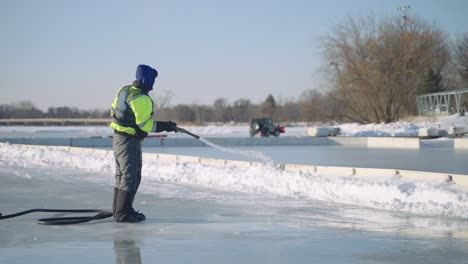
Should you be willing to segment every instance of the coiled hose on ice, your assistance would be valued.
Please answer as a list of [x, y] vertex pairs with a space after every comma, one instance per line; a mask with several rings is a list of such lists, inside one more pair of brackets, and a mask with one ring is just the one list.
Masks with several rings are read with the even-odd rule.
[[66, 225], [84, 223], [96, 220], [108, 218], [113, 216], [113, 212], [109, 210], [89, 209], [78, 209], [74, 210], [70, 209], [33, 209], [7, 215], [3, 216], [0, 212], [0, 220], [5, 219], [12, 218], [31, 213], [39, 212], [58, 213], [98, 213], [97, 215], [91, 216], [68, 217], [64, 217], [44, 218], [38, 220], [38, 223], [44, 225]]

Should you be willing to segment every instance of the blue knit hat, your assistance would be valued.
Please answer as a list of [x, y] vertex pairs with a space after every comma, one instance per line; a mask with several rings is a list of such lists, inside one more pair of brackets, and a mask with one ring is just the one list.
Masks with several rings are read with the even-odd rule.
[[149, 91], [153, 89], [153, 87], [155, 80], [158, 75], [158, 74], [157, 70], [147, 65], [138, 65], [136, 72], [136, 81], [137, 81], [144, 85], [144, 89], [145, 88]]

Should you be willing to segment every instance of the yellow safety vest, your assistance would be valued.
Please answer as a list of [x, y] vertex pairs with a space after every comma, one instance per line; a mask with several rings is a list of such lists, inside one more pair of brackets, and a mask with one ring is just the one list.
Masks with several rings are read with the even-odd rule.
[[153, 102], [149, 95], [142, 90], [130, 85], [129, 86], [125, 86], [119, 90], [115, 99], [112, 105], [111, 116], [113, 120], [110, 125], [111, 128], [119, 132], [125, 133], [129, 135], [140, 137], [145, 137], [148, 133], [156, 130], [156, 122], [152, 119], [153, 111]]

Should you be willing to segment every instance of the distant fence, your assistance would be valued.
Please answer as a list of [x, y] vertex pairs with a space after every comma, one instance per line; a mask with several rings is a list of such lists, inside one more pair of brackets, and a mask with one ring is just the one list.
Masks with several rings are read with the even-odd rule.
[[468, 109], [464, 103], [463, 96], [468, 94], [468, 88], [464, 88], [466, 89], [461, 89], [420, 95], [416, 98], [419, 116], [420, 115], [440, 114], [443, 113], [448, 115], [454, 113], [459, 113], [463, 116]]
[[20, 125], [29, 126], [33, 125], [38, 126], [69, 126], [78, 125], [82, 126], [107, 125], [111, 122], [111, 119], [104, 119], [82, 118], [26, 118], [22, 119], [21, 117], [16, 119], [0, 119], [0, 126]]

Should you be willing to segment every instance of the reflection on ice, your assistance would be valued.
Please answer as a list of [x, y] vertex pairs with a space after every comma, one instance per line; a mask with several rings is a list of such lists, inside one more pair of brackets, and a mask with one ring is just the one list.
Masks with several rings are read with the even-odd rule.
[[123, 240], [116, 239], [114, 241], [115, 263], [118, 264], [141, 264], [142, 260], [140, 252], [140, 248], [136, 242], [137, 241], [127, 239], [127, 240], [123, 239]]

